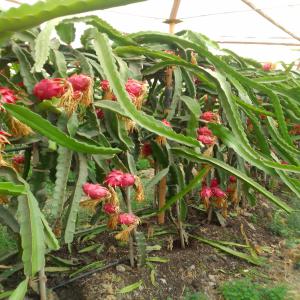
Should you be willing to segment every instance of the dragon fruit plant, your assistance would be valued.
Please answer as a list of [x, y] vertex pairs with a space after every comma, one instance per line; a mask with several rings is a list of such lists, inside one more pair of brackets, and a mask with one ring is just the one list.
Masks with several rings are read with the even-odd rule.
[[[71, 245], [78, 227], [79, 210], [89, 209], [92, 223], [107, 223], [107, 230], [117, 231], [115, 238], [129, 243], [129, 255], [132, 265], [138, 263], [139, 240], [144, 222], [150, 226], [155, 223], [176, 227], [183, 248], [188, 245], [188, 224], [192, 211], [197, 207], [206, 212], [204, 220], [199, 216], [199, 222], [205, 221], [225, 224], [231, 212], [238, 213], [241, 205], [247, 210], [247, 199], [254, 206], [257, 192], [288, 213], [292, 210], [284, 201], [270, 192], [266, 183], [268, 178], [276, 179], [296, 196], [300, 196], [298, 174], [300, 170], [299, 140], [300, 114], [298, 106], [299, 74], [287, 67], [283, 72], [222, 49], [216, 44], [200, 34], [183, 31], [173, 35], [153, 32], [147, 32], [125, 35], [95, 16], [63, 20], [50, 18], [131, 3], [139, 0], [113, 1], [87, 1], [66, 0], [54, 5], [47, 1], [30, 6], [24, 5], [0, 14], [0, 173], [0, 221], [20, 237], [20, 246], [25, 278], [13, 295], [24, 299], [28, 282], [39, 273], [41, 299], [45, 296], [45, 253], [54, 250], [65, 244]], [[148, 159], [154, 174], [144, 185], [136, 168], [139, 158]], [[87, 27], [80, 39], [81, 45], [75, 48], [76, 22], [86, 23]], [[137, 204], [148, 208], [147, 216], [136, 210]], [[48, 19], [43, 31], [37, 26]], [[54, 187], [50, 193], [47, 184]]]

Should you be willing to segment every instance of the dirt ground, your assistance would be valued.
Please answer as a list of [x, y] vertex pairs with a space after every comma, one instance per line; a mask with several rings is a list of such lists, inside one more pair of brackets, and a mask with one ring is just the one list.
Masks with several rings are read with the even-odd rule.
[[[245, 233], [249, 243], [257, 250], [260, 256], [265, 258], [266, 262], [263, 266], [255, 266], [243, 260], [219, 251], [212, 247], [190, 238], [188, 248], [181, 249], [176, 235], [167, 234], [159, 236], [159, 238], [147, 241], [147, 245], [162, 245], [161, 250], [150, 252], [149, 257], [159, 257], [159, 261], [164, 258], [164, 262], [153, 262], [140, 269], [136, 268], [131, 268], [127, 262], [93, 274], [60, 288], [54, 290], [58, 299], [87, 300], [112, 300], [116, 299], [157, 300], [169, 300], [184, 299], [187, 292], [192, 293], [201, 291], [206, 294], [208, 299], [215, 300], [222, 299], [218, 287], [225, 281], [247, 277], [263, 283], [285, 283], [289, 288], [289, 295], [296, 300], [300, 299], [300, 270], [295, 269], [293, 264], [300, 251], [286, 249], [283, 239], [274, 235], [266, 226], [271, 216], [269, 207], [266, 203], [255, 210], [229, 219], [226, 228], [215, 224], [193, 226], [193, 234], [214, 240], [221, 240], [245, 244], [245, 237], [241, 233], [240, 227], [243, 223]], [[78, 261], [84, 261], [103, 260], [108, 263], [122, 257], [126, 257], [128, 247], [119, 247], [111, 234], [104, 235], [100, 234], [98, 238], [104, 245], [104, 251], [98, 255], [94, 253], [78, 254]], [[119, 293], [120, 289], [142, 280], [140, 287], [128, 293], [123, 294]], [[54, 278], [50, 277], [48, 282], [50, 287], [62, 282], [65, 278]], [[55, 255], [68, 259], [68, 251], [62, 250]], [[77, 245], [73, 251], [77, 249], [83, 246]], [[194, 218], [200, 218], [196, 212]]]

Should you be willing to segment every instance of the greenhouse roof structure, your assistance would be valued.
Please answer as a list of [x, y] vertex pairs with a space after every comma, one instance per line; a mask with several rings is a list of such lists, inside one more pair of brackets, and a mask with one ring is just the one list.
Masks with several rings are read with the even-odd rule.
[[[178, 23], [176, 25], [175, 31], [187, 29], [203, 33], [210, 38], [221, 43], [224, 48], [228, 48], [243, 56], [251, 57], [261, 61], [282, 61], [289, 62], [300, 58], [300, 27], [298, 19], [300, 12], [300, 0], [253, 0], [249, 1], [237, 0], [228, 0], [224, 1], [218, 0], [203, 1], [199, 0], [181, 0], [177, 16]], [[166, 22], [169, 18], [174, 0], [147, 0], [142, 2], [96, 12], [93, 12], [119, 30], [129, 33], [139, 31], [159, 31], [166, 32], [170, 29]], [[37, 0], [2, 0], [0, 6], [5, 10], [11, 7], [17, 7], [21, 3], [34, 4]], [[244, 2], [249, 2], [293, 35], [292, 36], [273, 24]]]

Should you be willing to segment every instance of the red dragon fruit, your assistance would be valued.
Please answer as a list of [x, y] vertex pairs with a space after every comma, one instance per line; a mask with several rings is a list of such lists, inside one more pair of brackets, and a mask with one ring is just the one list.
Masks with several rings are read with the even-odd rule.
[[103, 80], [100, 82], [100, 86], [103, 91], [109, 91], [110, 89], [110, 85], [108, 80]]
[[206, 127], [202, 127], [197, 129], [197, 133], [200, 135], [211, 136], [213, 136], [213, 134], [211, 130], [207, 127], [205, 126]]
[[213, 145], [215, 141], [215, 139], [213, 137], [205, 135], [198, 135], [197, 140], [206, 145]]
[[4, 103], [11, 104], [15, 103], [17, 100], [17, 98], [14, 91], [6, 87], [0, 87], [0, 102]]
[[105, 213], [111, 215], [109, 214], [114, 214], [118, 212], [118, 207], [115, 205], [111, 203], [105, 203], [103, 206], [103, 210]]
[[84, 193], [92, 199], [99, 199], [107, 197], [110, 194], [107, 188], [104, 187], [99, 184], [85, 183], [82, 188], [83, 188]]
[[39, 82], [34, 86], [33, 93], [40, 101], [53, 98], [54, 97], [59, 98], [64, 94], [65, 90], [65, 84], [63, 83], [63, 79], [59, 78], [55, 78], [53, 79], [44, 79]]
[[132, 79], [128, 79], [125, 85], [126, 90], [129, 94], [130, 95], [135, 97], [139, 97], [143, 92], [143, 84], [140, 82], [136, 80]]
[[208, 111], [203, 113], [202, 114], [200, 118], [201, 118], [201, 119], [206, 121], [209, 122], [214, 122], [216, 120], [216, 116], [217, 116], [214, 112]]
[[219, 185], [218, 179], [217, 178], [213, 178], [212, 180], [211, 178], [211, 182], [210, 186], [211, 188], [216, 187]]
[[15, 155], [13, 158], [13, 162], [18, 165], [20, 164], [24, 164], [25, 160], [25, 156], [21, 154], [19, 155]]
[[91, 78], [89, 76], [82, 74], [76, 75], [78, 74], [75, 74], [68, 78], [68, 80], [72, 85], [73, 89], [75, 92], [78, 91], [82, 92], [87, 91], [90, 86], [91, 82]]
[[152, 153], [152, 151], [151, 144], [147, 142], [145, 143], [144, 143], [141, 150], [142, 156], [146, 157], [151, 155]]
[[215, 187], [211, 188], [213, 196], [217, 198], [224, 198], [226, 197], [226, 193], [218, 187]]
[[101, 120], [104, 119], [104, 113], [102, 109], [98, 108], [97, 107], [96, 112], [97, 118]]
[[262, 69], [267, 72], [271, 70], [272, 68], [272, 63], [268, 62], [266, 64], [265, 62], [262, 66]]
[[236, 183], [237, 179], [235, 176], [231, 175], [230, 177], [229, 175], [229, 182], [232, 183]]
[[111, 186], [116, 187], [116, 186], [121, 187], [127, 187], [133, 185], [135, 182], [135, 178], [132, 174], [126, 173], [121, 172], [123, 171], [117, 170], [113, 170], [106, 176], [105, 183]]
[[162, 122], [164, 125], [168, 127], [172, 127], [170, 123], [171, 122], [169, 122], [165, 119], [163, 119]]
[[121, 213], [118, 218], [119, 225], [120, 224], [129, 226], [135, 224], [138, 220], [137, 216], [133, 215], [135, 214], [129, 213]]
[[200, 195], [202, 199], [206, 198], [208, 199], [212, 197], [212, 191], [210, 187], [204, 186], [203, 186], [200, 192]]
[[135, 181], [135, 178], [132, 174], [128, 173], [124, 173], [122, 177], [121, 183], [121, 187], [126, 187], [134, 185]]

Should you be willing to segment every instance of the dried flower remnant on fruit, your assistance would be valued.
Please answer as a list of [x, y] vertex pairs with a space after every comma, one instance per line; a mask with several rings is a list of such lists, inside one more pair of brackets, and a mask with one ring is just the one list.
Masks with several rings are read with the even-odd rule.
[[144, 193], [144, 189], [141, 179], [137, 176], [135, 176], [135, 192], [136, 190], [135, 198], [137, 202], [141, 202], [144, 201], [145, 197]]
[[10, 115], [9, 114], [7, 119], [8, 123], [8, 126], [11, 132], [14, 137], [20, 137], [27, 136], [33, 133], [32, 129], [14, 117]]
[[117, 228], [118, 222], [118, 218], [120, 209], [118, 205], [111, 202], [110, 202], [103, 204], [103, 211], [107, 214], [109, 218], [108, 217], [107, 227], [114, 230], [115, 229]]
[[10, 134], [5, 131], [1, 130], [0, 133], [0, 167], [3, 166], [8, 166], [9, 164], [4, 160], [2, 156], [2, 152], [5, 147], [6, 144], [10, 144], [9, 139], [8, 141], [8, 137], [11, 137], [11, 134]]

